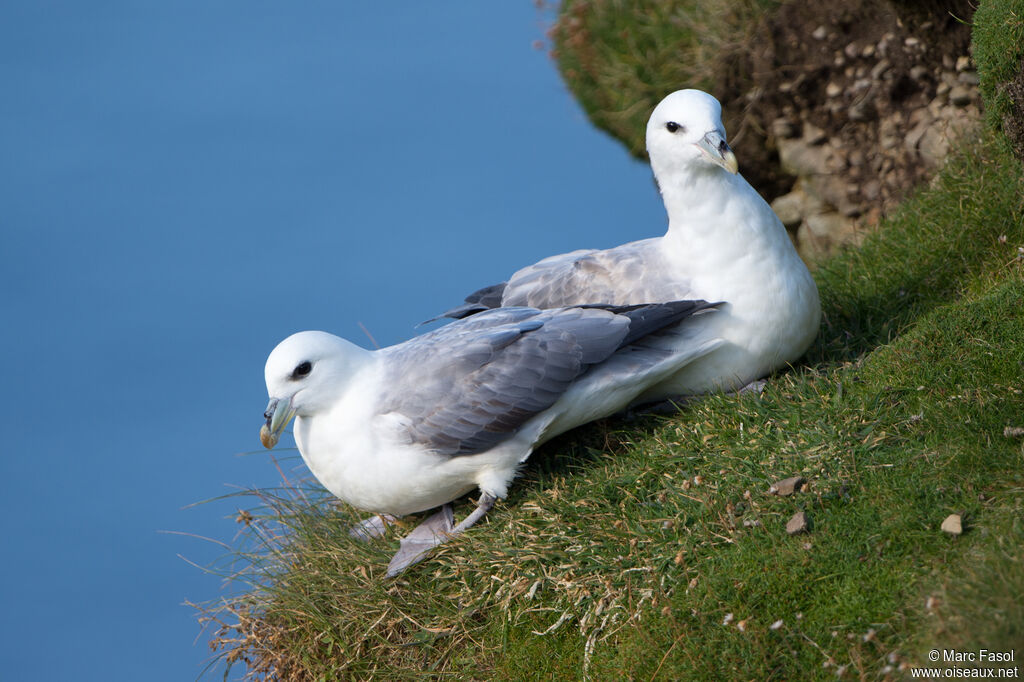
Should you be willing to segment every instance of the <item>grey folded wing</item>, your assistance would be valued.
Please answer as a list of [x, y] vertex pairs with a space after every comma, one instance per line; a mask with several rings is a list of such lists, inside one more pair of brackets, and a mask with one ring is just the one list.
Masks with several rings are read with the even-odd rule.
[[462, 319], [483, 311], [504, 306], [522, 306], [544, 309], [590, 304], [620, 305], [637, 304], [689, 299], [693, 297], [688, 280], [673, 264], [667, 262], [658, 247], [660, 239], [649, 239], [629, 243], [607, 250], [584, 249], [549, 257], [516, 272], [508, 281], [480, 289], [467, 296], [464, 303], [426, 322], [432, 322], [444, 317]]
[[503, 291], [503, 306], [526, 305], [538, 308], [548, 308], [586, 304], [622, 305], [661, 302], [691, 298], [688, 283], [665, 260], [657, 246], [659, 240], [650, 239], [629, 243], [609, 250], [582, 250], [548, 258], [515, 273]]
[[406, 420], [409, 442], [425, 445], [440, 454], [454, 456], [481, 453], [508, 438], [533, 417], [550, 408], [588, 368], [609, 358], [621, 347], [711, 306], [703, 301], [686, 301], [608, 309], [600, 307], [571, 308], [542, 311], [517, 307], [488, 310], [386, 350], [388, 372], [378, 408], [379, 414], [396, 413]]
[[527, 420], [549, 408], [590, 365], [608, 358], [621, 344], [629, 330], [630, 318], [600, 309], [574, 309], [547, 311], [519, 308], [499, 308], [441, 328], [388, 350], [388, 371], [378, 413], [397, 413], [407, 418], [410, 442], [425, 444], [438, 453], [453, 456], [481, 453], [514, 434]]

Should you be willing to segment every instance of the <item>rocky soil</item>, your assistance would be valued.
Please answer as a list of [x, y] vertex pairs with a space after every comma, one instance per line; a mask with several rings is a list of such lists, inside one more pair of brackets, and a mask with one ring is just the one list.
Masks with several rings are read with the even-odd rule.
[[[871, 226], [913, 186], [939, 168], [956, 140], [981, 122], [977, 78], [967, 55], [960, 55], [955, 62], [949, 57], [938, 70], [914, 66], [913, 78], [934, 80], [934, 97], [907, 111], [880, 106], [873, 96], [873, 89], [893, 87], [890, 63], [882, 56], [868, 70], [868, 65], [851, 66], [853, 83], [829, 82], [827, 106], [829, 110], [852, 121], [871, 121], [875, 124], [828, 136], [824, 130], [792, 113], [775, 119], [771, 129], [783, 171], [797, 178], [790, 192], [775, 199], [772, 205], [789, 230], [793, 230], [803, 253], [812, 258], [827, 254], [840, 245], [855, 242], [864, 227]], [[852, 50], [877, 48], [870, 44], [862, 48], [851, 42]], [[896, 48], [917, 50], [917, 43]]]
[[847, 244], [854, 243], [917, 184], [928, 179], [940, 166], [958, 138], [978, 126], [981, 118], [978, 79], [969, 54], [969, 25], [960, 20], [970, 19], [971, 7], [917, 7], [907, 3], [856, 0], [838, 7], [836, 3], [786, 3], [763, 25], [748, 63], [738, 70], [751, 74], [734, 100], [724, 102], [727, 112], [734, 112], [730, 131], [744, 165], [744, 172], [770, 200], [807, 260], [816, 260]]

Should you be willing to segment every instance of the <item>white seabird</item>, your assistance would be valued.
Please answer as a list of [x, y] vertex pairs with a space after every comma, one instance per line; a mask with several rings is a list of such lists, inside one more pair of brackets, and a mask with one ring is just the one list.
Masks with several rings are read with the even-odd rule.
[[[262, 444], [271, 449], [290, 420], [295, 416], [294, 437], [306, 465], [327, 490], [352, 506], [378, 514], [400, 516], [431, 509], [480, 488], [478, 508], [456, 527], [447, 506], [404, 539], [387, 572], [390, 577], [423, 557], [429, 549], [471, 526], [507, 491], [512, 478], [536, 446], [566, 430], [623, 409], [650, 386], [663, 380], [684, 364], [713, 350], [721, 341], [702, 337], [686, 351], [676, 347], [671, 351], [643, 345], [667, 325], [680, 326], [719, 314], [705, 301], [679, 301], [661, 304], [620, 307], [584, 307], [547, 310], [513, 307], [486, 311], [391, 347], [371, 352], [320, 330], [301, 332], [284, 339], [270, 354], [264, 370], [270, 400], [261, 432]], [[371, 518], [353, 531], [360, 536], [380, 534], [383, 525]]]
[[668, 95], [654, 110], [647, 125], [646, 142], [652, 169], [668, 213], [668, 230], [664, 237], [641, 240], [606, 250], [580, 250], [551, 257], [517, 271], [507, 282], [482, 289], [467, 297], [466, 303], [441, 315], [458, 319], [497, 306], [557, 307], [596, 303], [617, 305], [688, 299], [724, 301], [719, 313], [702, 318], [679, 337], [663, 336], [655, 343], [670, 349], [676, 343], [684, 350], [700, 339], [720, 338], [725, 341], [715, 352], [683, 366], [666, 380], [647, 390], [638, 402], [741, 388], [798, 359], [811, 344], [819, 328], [820, 306], [817, 288], [808, 270], [796, 252], [782, 223], [763, 199], [738, 172], [737, 159], [727, 143], [718, 100], [700, 90], [681, 90]]

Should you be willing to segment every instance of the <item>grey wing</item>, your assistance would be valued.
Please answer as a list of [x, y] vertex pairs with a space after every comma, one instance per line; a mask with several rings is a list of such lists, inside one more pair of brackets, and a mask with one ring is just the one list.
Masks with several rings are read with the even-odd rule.
[[491, 309], [501, 307], [503, 294], [506, 285], [505, 281], [501, 283], [482, 288], [474, 292], [465, 298], [463, 304], [448, 310], [433, 318], [420, 324], [422, 325], [444, 318], [461, 319]]
[[519, 308], [506, 308], [480, 313], [388, 350], [387, 395], [382, 396], [379, 413], [398, 413], [407, 420], [410, 442], [425, 444], [440, 454], [454, 456], [482, 453], [511, 436], [533, 417], [552, 406], [590, 365], [605, 359], [618, 349], [629, 330], [630, 319], [602, 309], [578, 309], [542, 311]]
[[658, 239], [648, 239], [605, 250], [582, 250], [548, 258], [515, 273], [504, 288], [503, 305], [548, 308], [586, 304], [626, 305], [692, 298], [688, 281], [667, 264], [657, 247]]

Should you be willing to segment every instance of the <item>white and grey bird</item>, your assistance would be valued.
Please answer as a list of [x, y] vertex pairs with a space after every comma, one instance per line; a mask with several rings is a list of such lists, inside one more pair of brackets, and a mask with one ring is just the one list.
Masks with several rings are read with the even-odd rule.
[[500, 306], [527, 306], [545, 308], [597, 303], [618, 305], [688, 299], [724, 301], [719, 313], [688, 325], [684, 335], [664, 335], [656, 342], [669, 350], [677, 345], [683, 353], [700, 341], [718, 338], [724, 342], [708, 354], [682, 366], [671, 377], [645, 391], [639, 402], [740, 388], [800, 358], [816, 336], [820, 318], [820, 304], [816, 285], [792, 244], [782, 223], [763, 199], [738, 172], [737, 159], [727, 143], [718, 100], [700, 90], [681, 90], [668, 95], [653, 111], [646, 129], [646, 142], [652, 168], [668, 214], [668, 230], [664, 236], [630, 243], [607, 250], [580, 250], [547, 258], [518, 271], [507, 282], [482, 289], [467, 297], [465, 304], [444, 313], [443, 317], [461, 318]]
[[[269, 399], [260, 438], [267, 448], [274, 447], [287, 424], [294, 417], [294, 437], [306, 465], [329, 492], [356, 508], [394, 518], [446, 505], [403, 541], [387, 572], [392, 576], [423, 557], [430, 549], [475, 523], [506, 491], [519, 468], [537, 445], [574, 427], [621, 410], [647, 389], [720, 342], [702, 337], [686, 352], [677, 347], [670, 352], [649, 343], [663, 327], [682, 327], [719, 313], [705, 301], [678, 301], [661, 304], [619, 307], [580, 307], [545, 310], [511, 307], [482, 312], [394, 346], [371, 352], [323, 331], [306, 331], [289, 336], [271, 352], [264, 370]], [[480, 494], [478, 508], [456, 527], [448, 503], [478, 487]], [[353, 530], [357, 536], [378, 535], [384, 524], [374, 516]]]

